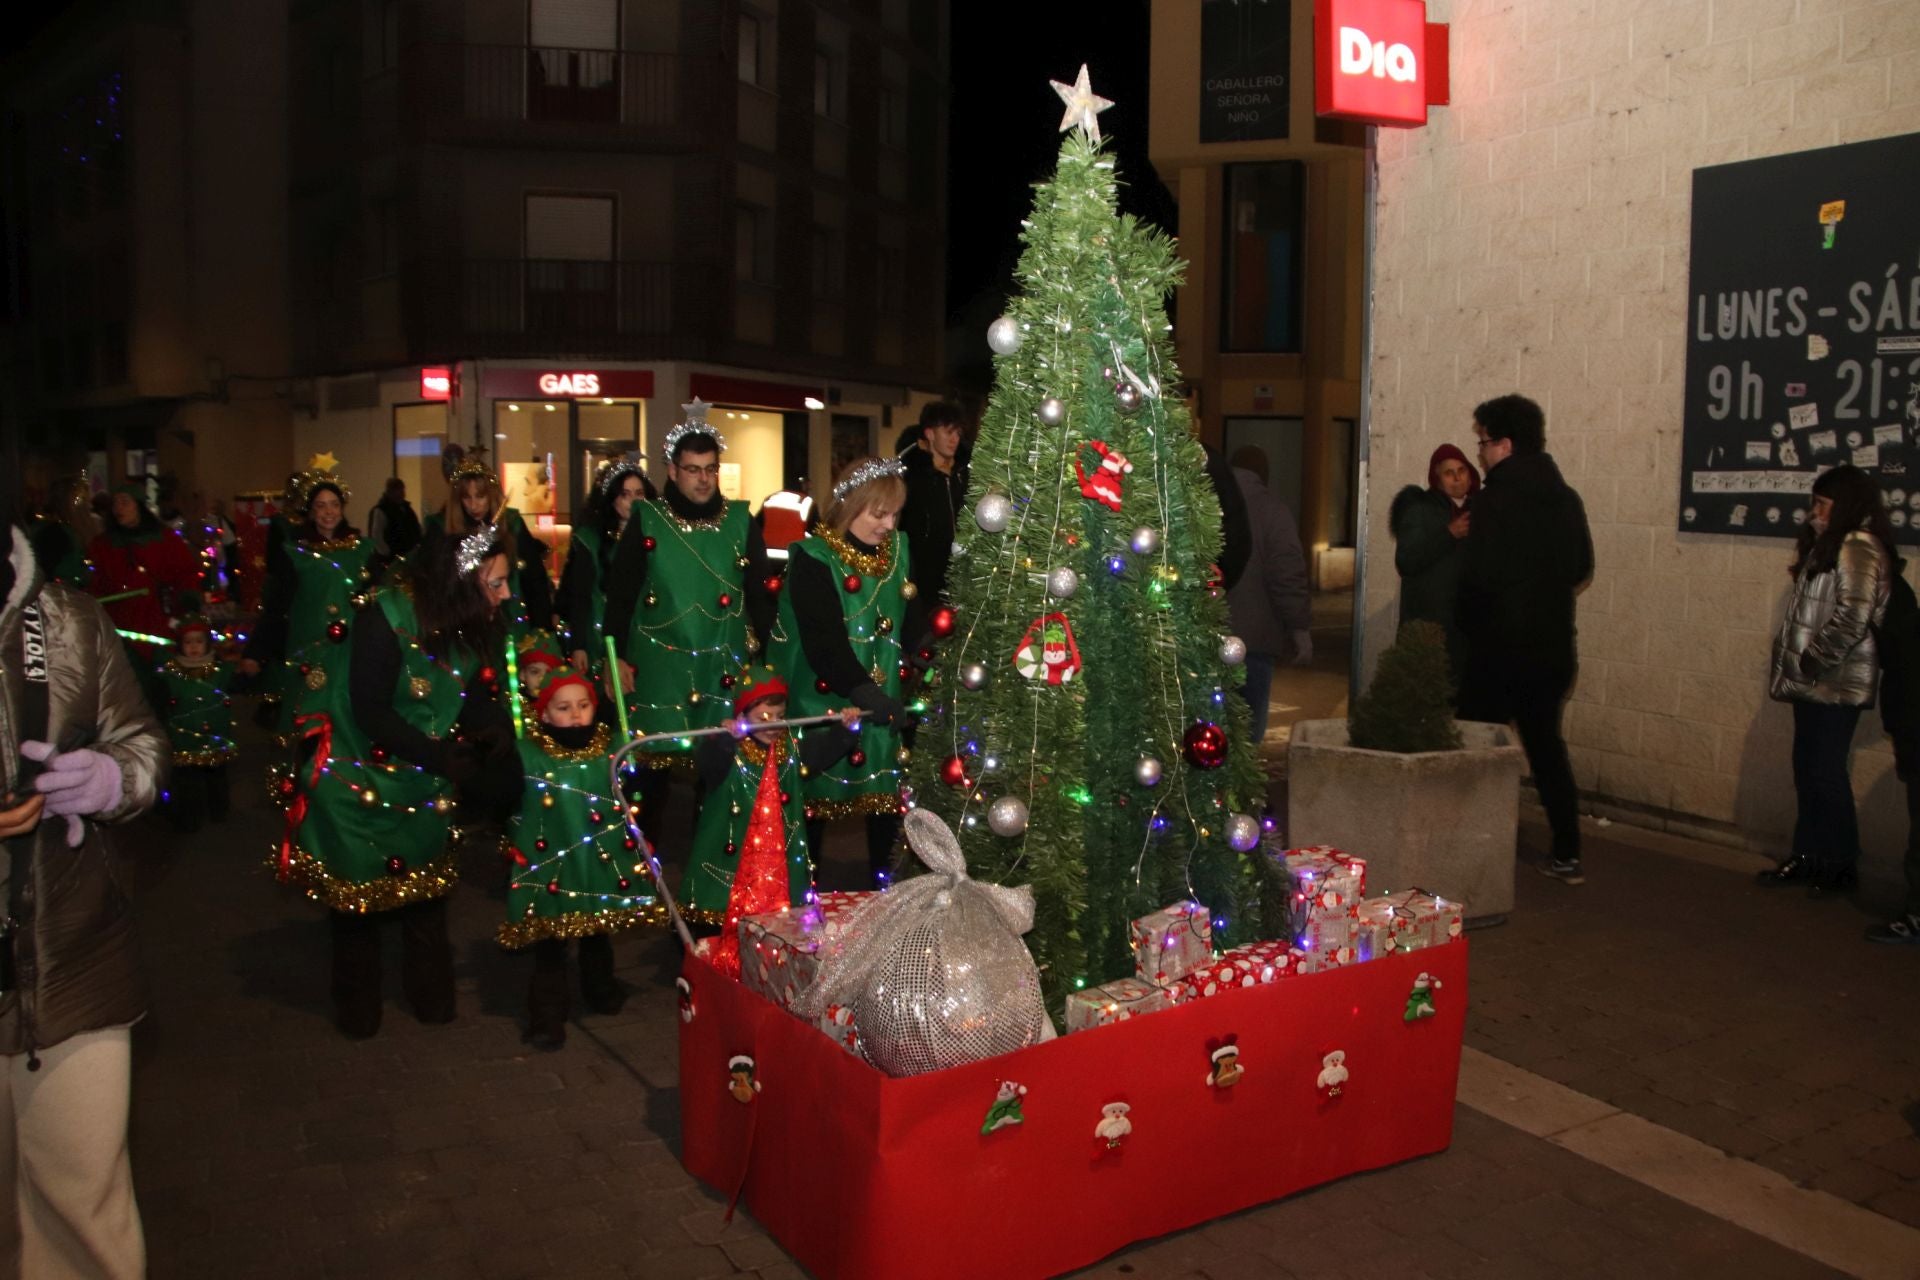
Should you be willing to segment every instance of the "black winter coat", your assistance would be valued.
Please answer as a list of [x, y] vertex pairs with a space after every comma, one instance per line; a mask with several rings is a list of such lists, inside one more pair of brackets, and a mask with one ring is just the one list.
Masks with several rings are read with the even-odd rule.
[[905, 480], [907, 495], [900, 516], [899, 527], [908, 542], [916, 587], [931, 601], [941, 599], [945, 591], [956, 523], [965, 505], [968, 482], [968, 466], [957, 458], [951, 472], [941, 472], [926, 449], [915, 443], [900, 454], [907, 467]]
[[1566, 484], [1550, 454], [1515, 454], [1491, 468], [1474, 503], [1456, 619], [1475, 661], [1523, 659], [1570, 664], [1575, 658], [1575, 593], [1594, 573], [1593, 547], [1583, 504], [1577, 493]]

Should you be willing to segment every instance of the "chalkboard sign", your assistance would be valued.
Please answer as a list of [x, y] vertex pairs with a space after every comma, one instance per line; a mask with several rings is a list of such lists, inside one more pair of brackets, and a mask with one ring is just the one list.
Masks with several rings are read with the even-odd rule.
[[1286, 139], [1289, 127], [1291, 0], [1201, 0], [1200, 142], [1215, 142]]
[[1825, 468], [1850, 462], [1878, 477], [1901, 541], [1920, 541], [1920, 133], [1696, 170], [1693, 179], [1680, 530], [1791, 538], [1804, 520], [1812, 481]]

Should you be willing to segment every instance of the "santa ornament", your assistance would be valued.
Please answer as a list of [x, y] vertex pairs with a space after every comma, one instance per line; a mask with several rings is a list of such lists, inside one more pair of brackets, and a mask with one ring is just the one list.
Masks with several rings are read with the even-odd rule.
[[1092, 476], [1086, 473], [1078, 456], [1075, 456], [1074, 467], [1082, 496], [1098, 502], [1117, 513], [1122, 507], [1122, 476], [1132, 472], [1132, 464], [1120, 452], [1110, 449], [1103, 441], [1095, 440], [1087, 444], [1101, 459]]
[[1126, 1137], [1131, 1134], [1133, 1127], [1128, 1117], [1131, 1109], [1128, 1103], [1117, 1101], [1103, 1105], [1102, 1118], [1096, 1126], [1095, 1136], [1105, 1142], [1106, 1149], [1110, 1151], [1118, 1149]]
[[1238, 1083], [1245, 1071], [1239, 1062], [1239, 1050], [1236, 1036], [1229, 1036], [1213, 1045], [1210, 1054], [1211, 1067], [1207, 1079], [1209, 1085], [1216, 1088], [1229, 1088]]
[[1345, 1064], [1346, 1055], [1343, 1050], [1335, 1049], [1323, 1055], [1323, 1066], [1316, 1079], [1316, 1085], [1328, 1099], [1340, 1097], [1344, 1084], [1349, 1080], [1349, 1072]]
[[1014, 657], [1014, 664], [1022, 676], [1031, 680], [1044, 680], [1048, 685], [1057, 686], [1067, 683], [1082, 669], [1082, 662], [1069, 621], [1064, 613], [1054, 612], [1039, 618], [1028, 628]]

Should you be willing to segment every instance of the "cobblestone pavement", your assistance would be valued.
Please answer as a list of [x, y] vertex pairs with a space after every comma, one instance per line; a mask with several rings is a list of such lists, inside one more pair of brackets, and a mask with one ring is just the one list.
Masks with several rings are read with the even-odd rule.
[[[375, 1040], [349, 1044], [330, 1028], [325, 1001], [326, 933], [318, 910], [276, 887], [260, 864], [275, 827], [260, 794], [258, 754], [235, 766], [239, 812], [215, 833], [181, 841], [150, 819], [128, 830], [155, 1006], [137, 1032], [132, 1153], [155, 1277], [605, 1277], [798, 1276], [802, 1272], [746, 1216], [724, 1225], [720, 1201], [679, 1168], [672, 946], [656, 936], [619, 943], [620, 972], [635, 994], [619, 1017], [579, 1017], [564, 1052], [532, 1055], [518, 1041], [527, 961], [497, 948], [499, 864], [476, 850], [453, 909], [462, 1014], [452, 1026], [420, 1027], [401, 1006], [392, 972], [386, 1026]], [[1916, 1147], [1886, 1127], [1903, 1085], [1915, 1083], [1913, 1038], [1899, 1038], [1894, 983], [1911, 993], [1916, 955], [1867, 955], [1845, 906], [1755, 899], [1731, 873], [1596, 845], [1587, 889], [1525, 883], [1513, 922], [1476, 940], [1473, 1044], [1740, 1153], [1781, 1160], [1884, 1212], [1912, 1220]], [[1085, 1274], [1211, 1278], [1396, 1276], [1815, 1276], [1836, 1274], [1801, 1256], [1462, 1106], [1453, 1147], [1442, 1155], [1336, 1184], [1123, 1252]]]

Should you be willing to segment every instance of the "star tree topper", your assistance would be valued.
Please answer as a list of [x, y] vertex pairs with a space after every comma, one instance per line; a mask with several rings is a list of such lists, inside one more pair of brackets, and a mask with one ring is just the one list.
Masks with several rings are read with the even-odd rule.
[[1063, 132], [1078, 125], [1096, 144], [1102, 140], [1096, 115], [1114, 105], [1112, 101], [1095, 95], [1091, 89], [1088, 65], [1082, 64], [1075, 82], [1070, 85], [1057, 81], [1049, 82], [1066, 107], [1059, 129]]

